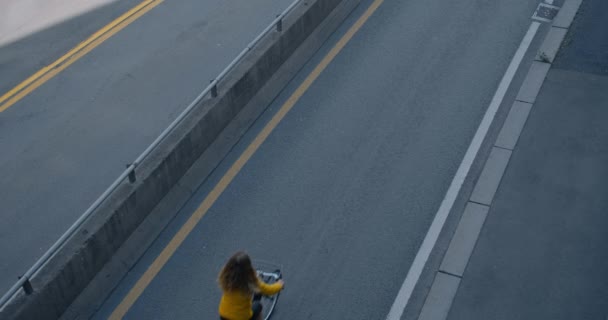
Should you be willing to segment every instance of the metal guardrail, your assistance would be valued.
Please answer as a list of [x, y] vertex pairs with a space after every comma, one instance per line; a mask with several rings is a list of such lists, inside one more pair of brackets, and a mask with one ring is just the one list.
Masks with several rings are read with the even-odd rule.
[[182, 120], [186, 118], [198, 103], [209, 94], [214, 98], [218, 96], [217, 88], [218, 84], [243, 58], [247, 53], [253, 49], [264, 36], [274, 29], [278, 32], [282, 32], [283, 28], [283, 19], [301, 0], [295, 0], [280, 14], [253, 40], [240, 53], [227, 67], [223, 69], [220, 73], [194, 100], [137, 158], [133, 163], [128, 165], [126, 170], [114, 181], [72, 225], [25, 273], [0, 299], [0, 310], [10, 301], [21, 287], [27, 295], [33, 293], [34, 289], [29, 281], [41, 268], [67, 241], [92, 214], [126, 178], [132, 183], [136, 181], [135, 170], [150, 153], [169, 135]]

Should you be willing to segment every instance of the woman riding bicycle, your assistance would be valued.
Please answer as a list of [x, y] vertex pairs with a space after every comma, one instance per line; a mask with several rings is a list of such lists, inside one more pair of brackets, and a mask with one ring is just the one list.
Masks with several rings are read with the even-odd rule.
[[282, 280], [272, 284], [267, 284], [258, 277], [255, 270], [252, 265], [250, 257], [244, 252], [236, 252], [228, 261], [220, 272], [218, 281], [223, 293], [219, 306], [219, 315], [222, 320], [256, 320], [261, 319], [262, 309], [262, 305], [257, 301], [253, 301], [254, 294], [273, 295], [279, 292], [283, 288], [284, 284]]

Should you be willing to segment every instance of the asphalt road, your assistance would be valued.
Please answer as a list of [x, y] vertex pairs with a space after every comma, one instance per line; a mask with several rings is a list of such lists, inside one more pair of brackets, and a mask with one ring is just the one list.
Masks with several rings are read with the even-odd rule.
[[43, 2], [36, 0], [3, 0], [0, 7], [0, 96], [45, 66], [48, 65], [104, 26], [138, 4], [139, 0], [126, 0], [122, 1], [108, 0], [92, 0], [84, 2], [79, 0], [48, 0]]
[[[255, 258], [282, 264], [287, 285], [276, 313], [276, 319], [384, 319], [388, 312], [431, 221], [507, 66], [529, 26], [537, 1], [517, 2], [386, 0], [308, 90], [236, 177], [127, 313], [126, 319], [215, 319], [220, 295], [215, 278], [226, 258], [236, 250], [245, 249]], [[371, 3], [364, 0], [361, 5], [276, 100], [157, 240], [95, 316], [99, 319], [106, 318], [238, 156], [311, 70]]]
[[[0, 114], [0, 229], [0, 292], [4, 292], [85, 210], [118, 176], [129, 162], [133, 161], [233, 58], [278, 14], [290, 4], [291, 0], [185, 1], [165, 1], [106, 41], [58, 75]], [[25, 38], [0, 47], [0, 86], [2, 94], [43, 66], [49, 64], [89, 35], [137, 3], [133, 1], [119, 1], [40, 31]]]
[[584, 0], [578, 14], [534, 104], [497, 193], [451, 309], [448, 319], [484, 320], [489, 319], [605, 319], [608, 314], [608, 232], [608, 199], [606, 195], [608, 188], [608, 128], [605, 124], [608, 114], [608, 3], [601, 0]]

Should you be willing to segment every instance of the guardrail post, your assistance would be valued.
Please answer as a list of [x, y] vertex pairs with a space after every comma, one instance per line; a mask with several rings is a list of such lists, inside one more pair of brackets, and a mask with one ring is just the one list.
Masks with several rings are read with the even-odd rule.
[[[135, 168], [132, 168], [134, 169], [130, 171], [128, 175], [128, 178], [130, 183], [134, 183], [136, 181]], [[126, 166], [128, 169], [131, 165], [132, 164], [127, 164]]]
[[[278, 20], [276, 24], [276, 29], [278, 32], [282, 32], [283, 29], [282, 18]], [[281, 15], [277, 15], [277, 19], [279, 16]]]
[[[214, 98], [216, 98], [218, 94], [217, 87], [217, 83], [215, 83], [211, 88], [211, 96]], [[214, 83], [215, 80], [212, 80], [211, 83]]]
[[[26, 294], [29, 295], [33, 293], [33, 291], [34, 291], [32, 286], [31, 283], [28, 278], [26, 278], [24, 283], [23, 283], [22, 287]], [[21, 276], [17, 278], [20, 279], [23, 277]]]

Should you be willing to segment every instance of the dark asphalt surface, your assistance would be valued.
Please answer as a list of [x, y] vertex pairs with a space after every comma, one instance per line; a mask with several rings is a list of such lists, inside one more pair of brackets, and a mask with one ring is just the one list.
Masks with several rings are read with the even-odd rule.
[[608, 115], [608, 3], [600, 0], [585, 0], [571, 29], [563, 48], [549, 73], [514, 152], [452, 306], [449, 319], [483, 320], [488, 319], [605, 319], [608, 315], [608, 215], [608, 127], [606, 123]]
[[[132, 162], [240, 51], [282, 11], [290, 4], [290, 0], [225, 1], [200, 1], [188, 0], [163, 2], [0, 115], [0, 201], [2, 208], [0, 215], [0, 292], [4, 292], [85, 210], [118, 176], [128, 163]], [[4, 89], [23, 80], [37, 67], [48, 64], [93, 32], [137, 2], [122, 2], [111, 8], [105, 7], [40, 33], [11, 46], [1, 48], [2, 69], [0, 80]], [[31, 59], [27, 59], [29, 50], [36, 52]], [[78, 28], [90, 20], [91, 26]], [[51, 47], [49, 51], [41, 50], [46, 46]]]
[[[384, 319], [450, 182], [500, 80], [530, 23], [537, 1], [508, 3], [469, 1], [459, 2], [386, 0], [305, 94], [247, 164], [136, 302], [125, 318], [132, 319], [215, 319], [220, 293], [214, 280], [226, 258], [236, 249], [246, 249], [255, 258], [282, 264], [287, 285], [276, 312], [276, 319]], [[307, 74], [371, 2], [364, 2], [276, 100], [155, 243], [96, 315], [99, 320], [107, 317], [174, 234], [202, 201], [211, 188]]]
[[563, 48], [560, 52], [554, 64], [554, 68], [601, 75], [608, 75], [608, 2], [599, 0], [583, 0], [582, 4], [569, 33], [564, 41]]
[[4, 45], [0, 45], [0, 95], [4, 94], [37, 71], [53, 62], [101, 28], [140, 3], [143, 0], [120, 0], [103, 6], [91, 12], [87, 12], [58, 24], [15, 41]]

